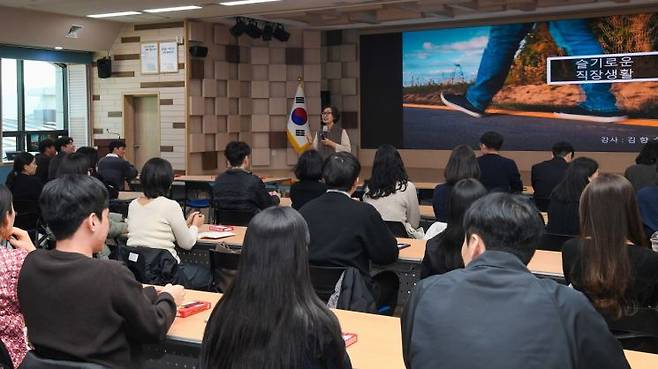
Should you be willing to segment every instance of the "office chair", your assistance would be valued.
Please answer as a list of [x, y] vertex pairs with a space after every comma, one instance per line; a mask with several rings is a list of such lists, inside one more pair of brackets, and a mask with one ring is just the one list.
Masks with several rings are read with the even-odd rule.
[[233, 281], [237, 272], [240, 258], [240, 253], [232, 252], [229, 250], [223, 251], [210, 249], [209, 252], [209, 256], [210, 268], [212, 276], [212, 288], [218, 292], [226, 292], [227, 289]]
[[408, 232], [407, 231], [403, 223], [395, 221], [385, 221], [386, 224], [391, 232], [395, 237], [408, 238], [409, 238]]
[[314, 266], [312, 265], [309, 267], [311, 282], [318, 297], [326, 304], [334, 292], [338, 281], [347, 268], [341, 267]]

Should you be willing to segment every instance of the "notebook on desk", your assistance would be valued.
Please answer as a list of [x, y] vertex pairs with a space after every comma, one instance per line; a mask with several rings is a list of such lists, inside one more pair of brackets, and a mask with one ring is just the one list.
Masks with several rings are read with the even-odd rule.
[[202, 232], [198, 234], [198, 238], [201, 239], [219, 239], [233, 236], [237, 235], [235, 233], [226, 231], [221, 232], [219, 231], [210, 231], [206, 232]]

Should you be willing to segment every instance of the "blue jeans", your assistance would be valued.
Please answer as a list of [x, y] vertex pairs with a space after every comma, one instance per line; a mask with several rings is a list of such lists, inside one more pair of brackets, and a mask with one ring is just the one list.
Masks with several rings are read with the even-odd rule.
[[[494, 96], [502, 87], [521, 42], [532, 29], [534, 23], [525, 23], [523, 24], [497, 25], [491, 27], [488, 42], [482, 57], [475, 83], [468, 88], [466, 98], [472, 105], [481, 110], [485, 110], [492, 100]], [[558, 47], [564, 49], [568, 55], [588, 55], [603, 54], [603, 50], [598, 42], [594, 37], [585, 20], [561, 20], [548, 22], [550, 32]], [[585, 110], [604, 112], [614, 112], [618, 111], [615, 98], [610, 91], [611, 84], [607, 83], [599, 84], [585, 84], [579, 85], [587, 97], [581, 105]]]

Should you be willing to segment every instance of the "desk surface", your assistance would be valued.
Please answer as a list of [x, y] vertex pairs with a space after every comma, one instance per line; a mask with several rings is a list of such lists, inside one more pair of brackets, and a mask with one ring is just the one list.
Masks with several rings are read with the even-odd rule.
[[[174, 177], [174, 181], [187, 182], [214, 182], [217, 175], [184, 175], [180, 176]], [[264, 183], [275, 183], [290, 182], [292, 177], [274, 177], [262, 176], [261, 178]], [[258, 175], [257, 173], [254, 174]]]
[[[363, 369], [385, 368], [390, 369], [404, 369], [401, 338], [400, 322], [398, 318], [339, 310], [333, 310], [338, 318], [343, 332], [356, 333], [358, 337], [357, 342], [347, 348], [354, 368]], [[176, 318], [168, 333], [168, 338], [187, 342], [198, 343], [202, 341], [206, 323], [212, 309], [184, 318]], [[625, 354], [633, 369], [653, 369], [658, 368], [658, 355], [626, 350]], [[215, 293], [186, 290], [186, 301], [202, 300], [211, 302], [213, 309], [221, 295]]]
[[[537, 250], [533, 258], [527, 266], [533, 273], [557, 277], [563, 277], [561, 252]], [[411, 244], [411, 246], [400, 250], [399, 256], [399, 260], [415, 263], [420, 263], [424, 256], [426, 245], [426, 240], [407, 238], [397, 238], [398, 242]], [[244, 241], [244, 237], [247, 227], [234, 226], [233, 232], [235, 236], [219, 239], [204, 239], [199, 242], [206, 243], [225, 243], [235, 245], [242, 245]], [[204, 225], [200, 228], [200, 232], [205, 232], [209, 230], [209, 225]]]

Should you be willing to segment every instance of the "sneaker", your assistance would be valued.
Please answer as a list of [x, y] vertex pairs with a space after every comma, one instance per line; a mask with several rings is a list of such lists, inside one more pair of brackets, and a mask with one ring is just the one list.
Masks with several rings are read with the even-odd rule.
[[466, 99], [464, 95], [450, 94], [441, 92], [441, 99], [444, 104], [449, 107], [467, 114], [473, 117], [480, 118], [485, 114], [484, 111], [479, 109], [475, 107]]
[[599, 112], [585, 109], [585, 108], [579, 106], [573, 108], [562, 110], [564, 111], [555, 112], [555, 116], [566, 119], [589, 121], [593, 122], [608, 123], [620, 122], [628, 118], [626, 115], [619, 111], [607, 112]]

